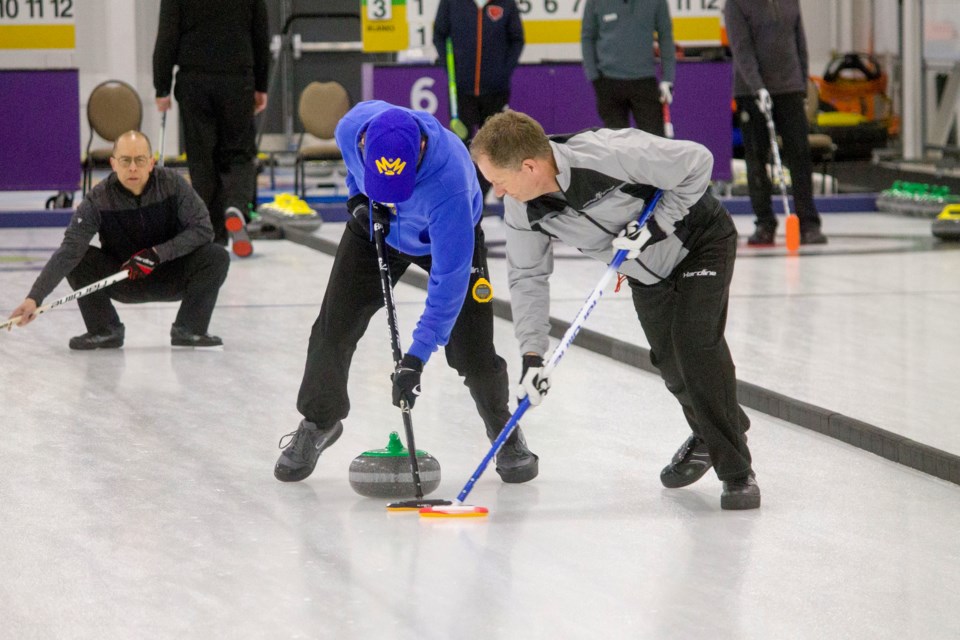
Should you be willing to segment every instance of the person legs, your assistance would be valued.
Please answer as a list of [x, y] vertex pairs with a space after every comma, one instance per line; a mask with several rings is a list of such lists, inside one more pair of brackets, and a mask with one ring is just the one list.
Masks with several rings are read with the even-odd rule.
[[[469, 290], [445, 350], [447, 364], [457, 371], [470, 391], [491, 442], [495, 440], [511, 416], [508, 406], [509, 390], [506, 362], [496, 353], [493, 341], [493, 310], [491, 304], [478, 302]], [[517, 483], [532, 480], [538, 474], [538, 457], [527, 449], [524, 437], [518, 425], [497, 455], [497, 472], [506, 483]], [[471, 288], [475, 279], [487, 273], [486, 250], [482, 228], [477, 224], [475, 235], [476, 250]]]
[[819, 234], [821, 220], [814, 201], [812, 182], [812, 164], [809, 145], [809, 131], [804, 104], [806, 93], [790, 93], [773, 96], [773, 117], [776, 131], [783, 142], [781, 150], [783, 164], [790, 170], [792, 191], [797, 214], [800, 220], [801, 234], [809, 239]]
[[[477, 96], [470, 94], [463, 95], [460, 99], [460, 118], [470, 133], [470, 138], [464, 143], [469, 147], [470, 141], [476, 132], [490, 116], [503, 111], [509, 103], [510, 91]], [[484, 198], [490, 190], [491, 184], [477, 168], [476, 173]]]
[[771, 200], [773, 187], [767, 169], [770, 156], [770, 140], [765, 118], [757, 106], [755, 96], [749, 95], [737, 95], [736, 99], [738, 107], [738, 116], [743, 139], [749, 196], [756, 219], [756, 233], [748, 239], [748, 244], [757, 245], [770, 245], [774, 243], [775, 232], [778, 224], [773, 209]]
[[220, 180], [221, 193], [220, 200], [224, 209], [234, 207], [246, 217], [251, 203], [255, 196], [256, 174], [256, 135], [253, 109], [254, 99], [254, 80], [252, 74], [222, 76], [218, 97], [218, 131], [215, 161]]
[[629, 105], [637, 128], [662, 137], [665, 136], [663, 114], [663, 106], [659, 99], [658, 80], [653, 77], [625, 81], [628, 92]]
[[[727, 483], [752, 477], [751, 457], [744, 434], [750, 423], [737, 401], [735, 369], [724, 335], [730, 285], [736, 251], [736, 231], [728, 216], [723, 218], [704, 234], [688, 258], [683, 261], [672, 277], [654, 286], [643, 286], [634, 280], [630, 281], [635, 308], [651, 347], [651, 359], [660, 370], [667, 387], [677, 398], [694, 433], [705, 445], [719, 479]], [[734, 506], [724, 498], [721, 505], [725, 508], [748, 508]], [[759, 489], [755, 499], [759, 507]]]
[[150, 277], [156, 279], [152, 282], [146, 281], [153, 290], [152, 294], [160, 299], [178, 299], [182, 300], [174, 325], [189, 335], [203, 336], [207, 333], [220, 289], [226, 278], [230, 263], [229, 254], [219, 245], [211, 243], [199, 248], [193, 252], [159, 267]]
[[627, 128], [630, 126], [629, 119], [629, 104], [624, 85], [630, 81], [613, 79], [600, 76], [593, 84], [596, 96], [598, 113], [606, 128], [617, 129]]

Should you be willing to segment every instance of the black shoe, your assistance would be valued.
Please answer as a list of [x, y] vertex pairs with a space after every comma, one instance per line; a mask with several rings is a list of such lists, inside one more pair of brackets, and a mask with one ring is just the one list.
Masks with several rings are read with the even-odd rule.
[[518, 426], [514, 433], [501, 448], [496, 457], [496, 470], [504, 483], [523, 483], [534, 479], [538, 474], [538, 456], [528, 449], [522, 433]]
[[776, 229], [772, 228], [757, 226], [753, 234], [747, 238], [747, 246], [774, 246]]
[[760, 489], [752, 472], [746, 476], [738, 479], [723, 481], [723, 490], [721, 496], [721, 510], [741, 510], [756, 509], [760, 507], [761, 499]]
[[69, 349], [76, 350], [111, 349], [119, 348], [123, 346], [125, 334], [125, 328], [123, 323], [115, 327], [111, 327], [104, 331], [95, 334], [90, 332], [74, 337], [69, 340]]
[[[283, 452], [276, 463], [274, 473], [277, 479], [284, 482], [293, 482], [302, 480], [308, 477], [314, 470], [321, 452], [333, 444], [342, 435], [342, 422], [338, 422], [328, 429], [322, 431], [312, 422], [302, 419], [296, 431], [285, 435], [281, 439], [279, 445]], [[289, 444], [284, 446], [285, 439], [293, 437]]]
[[711, 468], [712, 464], [706, 444], [695, 435], [691, 435], [676, 452], [671, 461], [661, 472], [660, 477], [663, 486], [670, 489], [685, 487], [697, 481]]
[[171, 346], [199, 347], [211, 347], [222, 346], [223, 343], [221, 338], [207, 334], [193, 334], [189, 330], [172, 324], [171, 331]]
[[801, 245], [818, 245], [827, 244], [827, 237], [823, 234], [819, 228], [818, 228], [801, 231], [800, 241]]

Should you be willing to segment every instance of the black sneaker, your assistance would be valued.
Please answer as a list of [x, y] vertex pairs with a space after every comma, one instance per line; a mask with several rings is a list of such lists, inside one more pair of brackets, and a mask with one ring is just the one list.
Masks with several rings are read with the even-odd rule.
[[668, 465], [661, 470], [660, 478], [664, 487], [673, 489], [687, 486], [697, 481], [713, 466], [706, 444], [695, 435], [691, 435], [677, 451]]
[[538, 474], [538, 456], [528, 449], [522, 433], [519, 427], [515, 431], [515, 438], [511, 437], [501, 448], [496, 457], [496, 470], [504, 483], [523, 483], [534, 479]]
[[69, 340], [69, 349], [76, 350], [113, 349], [122, 347], [124, 342], [125, 332], [125, 328], [123, 323], [115, 327], [111, 327], [104, 331], [95, 334], [88, 332], [78, 336], [74, 337]]
[[253, 247], [250, 236], [247, 230], [244, 215], [235, 207], [228, 207], [225, 212], [225, 228], [229, 232], [232, 246], [233, 252], [240, 257], [249, 257], [253, 252]]
[[801, 245], [818, 245], [827, 244], [827, 238], [818, 227], [814, 229], [809, 229], [801, 232], [800, 241]]
[[775, 238], [776, 228], [771, 228], [757, 226], [753, 234], [747, 238], [747, 246], [775, 246]]
[[741, 510], [756, 509], [760, 507], [761, 499], [760, 489], [752, 472], [743, 478], [724, 481], [721, 497], [721, 510]]
[[[275, 466], [274, 474], [277, 479], [284, 482], [295, 482], [307, 478], [314, 470], [321, 452], [333, 444], [342, 434], [342, 422], [338, 422], [328, 429], [324, 430], [319, 429], [315, 423], [302, 419], [297, 430], [283, 436], [278, 445], [283, 451]], [[284, 441], [288, 438], [293, 438], [285, 447]]]
[[198, 347], [215, 347], [223, 345], [222, 339], [218, 337], [207, 334], [194, 334], [187, 329], [180, 327], [176, 325], [172, 325], [171, 330], [171, 346]]

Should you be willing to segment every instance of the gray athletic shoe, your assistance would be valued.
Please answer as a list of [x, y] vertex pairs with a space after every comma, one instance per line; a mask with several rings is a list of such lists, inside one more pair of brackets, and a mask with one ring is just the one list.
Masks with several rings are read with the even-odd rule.
[[[297, 430], [283, 436], [280, 441], [279, 446], [283, 451], [276, 464], [274, 473], [277, 479], [284, 482], [293, 482], [302, 480], [308, 477], [314, 470], [321, 452], [333, 444], [342, 434], [342, 422], [339, 421], [326, 430], [319, 429], [315, 423], [302, 419]], [[292, 438], [285, 447], [284, 443], [287, 438]]]
[[675, 454], [670, 463], [661, 471], [660, 478], [664, 488], [680, 488], [692, 484], [698, 480], [713, 466], [706, 444], [695, 435], [691, 435]]
[[496, 457], [496, 470], [504, 483], [523, 483], [534, 479], [538, 474], [538, 456], [528, 449], [522, 432], [518, 426], [514, 433], [501, 448]]
[[759, 508], [761, 503], [761, 496], [759, 487], [752, 472], [741, 478], [724, 481], [721, 497], [721, 510], [746, 510]]

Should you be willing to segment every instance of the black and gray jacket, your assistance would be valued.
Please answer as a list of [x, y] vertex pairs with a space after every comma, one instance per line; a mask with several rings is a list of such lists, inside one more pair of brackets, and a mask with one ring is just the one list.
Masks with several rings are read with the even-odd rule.
[[120, 263], [124, 262], [136, 252], [153, 247], [162, 263], [184, 256], [211, 242], [214, 236], [209, 214], [203, 202], [186, 180], [171, 169], [155, 167], [141, 195], [135, 196], [121, 184], [115, 173], [95, 186], [87, 195], [75, 211], [65, 232], [62, 243], [44, 267], [27, 296], [39, 304], [80, 263], [93, 237], [98, 234], [101, 249]]
[[602, 262], [609, 263], [613, 256], [612, 241], [629, 222], [638, 218], [647, 199], [659, 188], [664, 192], [647, 225], [652, 237], [635, 260], [624, 262], [619, 271], [645, 284], [655, 284], [670, 276], [704, 230], [726, 212], [717, 200], [707, 193], [713, 165], [712, 153], [699, 143], [666, 139], [635, 129], [599, 129], [551, 139], [561, 192], [544, 195], [523, 204], [507, 195], [505, 205], [508, 273], [515, 331], [522, 352], [547, 353], [549, 329], [549, 277], [553, 269], [552, 238], [557, 239]]

